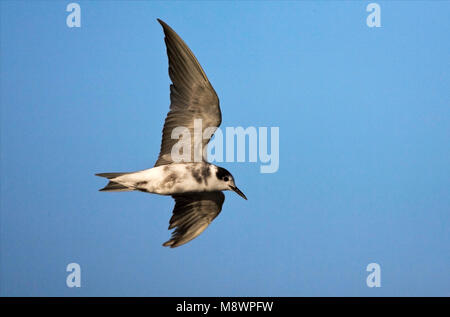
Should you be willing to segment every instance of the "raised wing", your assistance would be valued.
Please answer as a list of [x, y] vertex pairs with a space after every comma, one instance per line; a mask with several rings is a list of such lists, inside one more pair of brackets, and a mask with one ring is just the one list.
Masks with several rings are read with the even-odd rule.
[[[157, 20], [162, 26], [164, 31], [169, 63], [169, 74], [172, 84], [170, 87], [170, 110], [166, 117], [162, 135], [162, 142], [159, 156], [155, 166], [169, 164], [174, 162], [171, 155], [172, 148], [180, 139], [171, 139], [173, 129], [177, 127], [185, 127], [190, 132], [190, 138], [181, 138], [187, 147], [180, 146], [179, 148], [189, 148], [191, 152], [185, 153], [180, 149], [180, 157], [184, 157], [183, 162], [189, 161], [191, 162], [204, 160], [203, 155], [207, 145], [214, 132], [221, 123], [221, 114], [218, 97], [202, 68], [192, 52], [180, 37], [164, 22], [159, 19]], [[202, 134], [195, 139], [201, 141], [196, 144], [194, 144], [194, 119], [201, 119]], [[203, 139], [203, 132], [209, 127], [209, 138]]]
[[163, 246], [177, 247], [190, 241], [200, 235], [217, 216], [220, 212], [225, 198], [224, 194], [220, 191], [215, 191], [213, 192], [205, 192], [176, 195], [171, 196], [175, 199], [175, 205], [171, 219], [169, 229], [176, 228], [172, 233], [171, 239], [163, 244]]

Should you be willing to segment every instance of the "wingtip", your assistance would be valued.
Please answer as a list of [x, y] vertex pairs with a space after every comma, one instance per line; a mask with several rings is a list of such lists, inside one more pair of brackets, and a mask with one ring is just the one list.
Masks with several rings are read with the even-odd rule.
[[157, 17], [157, 21], [164, 27], [168, 26], [167, 25], [164, 21], [158, 18]]
[[180, 241], [176, 239], [170, 239], [162, 244], [162, 246], [166, 247], [175, 248], [180, 246], [190, 241], [191, 240], [183, 242], [180, 243]]
[[174, 245], [174, 241], [172, 240], [171, 240], [164, 242], [162, 245], [162, 246], [167, 247], [174, 248], [173, 243]]
[[167, 33], [172, 33], [172, 32], [176, 34], [176, 33], [167, 23], [162, 20], [158, 18], [157, 19], [157, 20], [160, 24], [162, 27], [165, 34], [167, 35]]

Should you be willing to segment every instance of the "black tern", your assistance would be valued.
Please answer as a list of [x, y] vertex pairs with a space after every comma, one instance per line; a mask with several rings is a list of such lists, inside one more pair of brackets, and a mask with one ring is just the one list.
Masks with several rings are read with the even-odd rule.
[[[164, 31], [169, 65], [169, 76], [172, 82], [170, 86], [170, 110], [166, 117], [162, 133], [162, 141], [159, 156], [153, 168], [135, 172], [119, 173], [101, 173], [95, 175], [107, 178], [110, 182], [99, 191], [117, 192], [124, 191], [139, 191], [172, 196], [175, 201], [175, 205], [168, 230], [175, 228], [171, 235], [171, 239], [162, 245], [173, 248], [185, 244], [200, 235], [221, 211], [225, 198], [222, 191], [232, 190], [245, 199], [247, 199], [235, 184], [233, 176], [224, 168], [208, 163], [204, 150], [222, 120], [218, 97], [201, 66], [192, 52], [174, 30], [161, 20], [157, 19]], [[187, 151], [190, 160], [177, 161], [173, 158], [172, 149], [179, 140], [172, 138], [172, 131], [178, 127], [187, 128], [190, 133], [189, 151]], [[194, 129], [196, 120], [202, 120], [201, 142], [195, 141]], [[204, 138], [204, 132], [209, 128], [209, 138]]]

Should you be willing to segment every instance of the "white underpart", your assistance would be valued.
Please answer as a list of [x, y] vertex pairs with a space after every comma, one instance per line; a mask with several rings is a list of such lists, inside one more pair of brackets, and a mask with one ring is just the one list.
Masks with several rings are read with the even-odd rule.
[[[175, 164], [163, 165], [156, 167], [127, 174], [111, 179], [111, 181], [119, 183], [129, 188], [139, 190], [144, 190], [153, 193], [164, 195], [170, 195], [179, 193], [224, 190], [229, 188], [217, 179], [216, 175], [217, 167], [211, 164], [199, 163], [183, 163]], [[196, 174], [193, 170], [198, 171], [206, 167], [210, 170], [207, 178], [203, 177], [206, 175], [200, 173]], [[200, 176], [201, 181], [198, 180]]]

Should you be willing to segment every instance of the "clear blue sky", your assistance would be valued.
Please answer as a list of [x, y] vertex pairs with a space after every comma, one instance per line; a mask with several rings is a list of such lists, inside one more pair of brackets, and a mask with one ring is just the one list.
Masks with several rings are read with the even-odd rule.
[[[450, 296], [450, 40], [450, 1], [409, 1], [381, 2], [381, 28], [369, 28], [366, 23], [368, 1], [246, 2], [216, 1], [210, 2], [78, 1], [82, 11], [81, 28], [67, 28], [65, 7], [70, 1], [1, 1], [1, 172], [0, 295], [13, 296]], [[259, 163], [221, 163], [232, 172], [249, 201], [227, 191], [223, 212], [202, 235], [188, 244], [172, 250], [160, 245], [169, 238], [168, 223], [173, 205], [172, 198], [141, 193], [98, 193], [105, 182], [93, 173], [137, 170], [152, 167], [158, 155], [162, 125], [169, 106], [169, 78], [162, 30], [155, 18], [162, 18], [180, 34], [196, 55], [221, 99], [224, 126], [278, 126], [280, 130], [280, 168], [276, 174], [260, 174]], [[81, 264], [82, 288], [66, 287], [66, 265], [72, 262]], [[381, 288], [366, 287], [366, 266], [373, 261], [381, 265]]]

